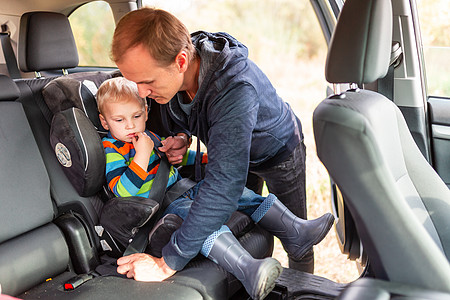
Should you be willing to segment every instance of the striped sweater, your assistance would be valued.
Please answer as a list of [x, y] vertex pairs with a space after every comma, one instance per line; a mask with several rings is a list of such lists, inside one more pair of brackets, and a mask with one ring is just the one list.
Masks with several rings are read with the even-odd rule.
[[[139, 196], [144, 197], [148, 197], [152, 185], [161, 160], [154, 150], [152, 151], [147, 170], [143, 170], [139, 165], [133, 162], [134, 157], [136, 152], [132, 143], [123, 142], [116, 139], [109, 133], [102, 141], [106, 156], [106, 179], [109, 187], [114, 194], [119, 197]], [[181, 179], [177, 169], [171, 165], [168, 179], [167, 188], [171, 187], [175, 182]], [[181, 165], [194, 165], [196, 152], [188, 150], [183, 159]], [[202, 163], [207, 163], [207, 153], [201, 153]], [[149, 135], [153, 133], [146, 132]]]

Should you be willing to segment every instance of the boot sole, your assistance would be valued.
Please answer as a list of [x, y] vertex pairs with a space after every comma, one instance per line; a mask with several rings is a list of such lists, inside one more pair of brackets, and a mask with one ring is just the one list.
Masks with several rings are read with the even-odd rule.
[[258, 282], [251, 296], [255, 300], [262, 300], [274, 289], [276, 280], [280, 275], [283, 269], [279, 262], [275, 259], [271, 258], [266, 258], [264, 263], [258, 268], [257, 274], [254, 275], [259, 278]]
[[316, 239], [313, 240], [309, 243], [305, 245], [304, 246], [301, 251], [298, 252], [301, 254], [292, 255], [291, 258], [293, 255], [295, 260], [301, 260], [308, 252], [311, 247], [317, 244], [323, 240], [326, 236], [333, 225], [335, 220], [334, 216], [332, 214], [328, 213], [328, 217], [326, 226], [323, 228], [322, 232], [318, 235]]

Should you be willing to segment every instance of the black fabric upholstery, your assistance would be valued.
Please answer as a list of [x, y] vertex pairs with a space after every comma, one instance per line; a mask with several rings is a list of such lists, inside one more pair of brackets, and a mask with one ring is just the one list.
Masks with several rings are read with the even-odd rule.
[[42, 93], [45, 102], [53, 114], [67, 109], [73, 107], [75, 107], [83, 111], [95, 127], [100, 132], [106, 132], [106, 130], [102, 128], [99, 118], [95, 96], [97, 90], [101, 83], [107, 79], [111, 78], [112, 74], [103, 72], [90, 72], [86, 73], [76, 73], [66, 76], [60, 77], [52, 81], [43, 88]]
[[[110, 276], [98, 277], [85, 283], [73, 291], [65, 291], [61, 288], [65, 282], [75, 275], [72, 273], [65, 273], [44, 283], [25, 293], [18, 296], [21, 299], [29, 299], [33, 300], [37, 299], [54, 300], [111, 300], [115, 299], [150, 300], [177, 300], [181, 299], [188, 300], [201, 300], [210, 299], [218, 300], [226, 298], [217, 298], [205, 297], [199, 292], [194, 289], [183, 284], [174, 283], [172, 280], [167, 282], [138, 282], [133, 280]], [[214, 274], [209, 278], [215, 278]], [[222, 290], [220, 290], [225, 293], [227, 291]]]
[[17, 99], [20, 95], [20, 91], [15, 83], [9, 77], [0, 74], [0, 91], [2, 91], [0, 95], [0, 101], [13, 101]]
[[2, 154], [0, 158], [0, 181], [3, 187], [0, 196], [0, 280], [3, 293], [12, 294], [17, 294], [39, 283], [44, 279], [55, 275], [65, 270], [69, 261], [68, 251], [64, 238], [55, 225], [50, 223], [54, 216], [53, 206], [50, 199], [50, 183], [45, 167], [21, 104], [16, 102], [0, 102], [0, 150]]
[[50, 142], [57, 158], [63, 168], [64, 172], [72, 183], [75, 188], [81, 196], [91, 196], [96, 194], [101, 188], [105, 180], [105, 171], [106, 161], [103, 147], [100, 138], [92, 124], [81, 110], [74, 108], [70, 108], [58, 113], [53, 117], [50, 135]]
[[[48, 200], [50, 196], [50, 184], [49, 179], [45, 171], [45, 167], [38, 150], [21, 104], [13, 102], [0, 102], [0, 171], [0, 181], [3, 188], [0, 194], [0, 218], [1, 222], [0, 229], [0, 243], [51, 221], [53, 217], [53, 209], [51, 204]], [[28, 219], [26, 223], [22, 222], [24, 218]]]
[[[0, 282], [2, 286], [2, 293], [12, 295], [16, 295], [25, 291], [36, 285], [41, 284], [45, 279], [53, 277], [63, 272], [67, 268], [69, 261], [69, 252], [64, 238], [60, 230], [54, 224], [50, 223], [10, 240], [5, 243], [0, 243]], [[24, 224], [28, 223], [27, 218], [17, 218]], [[1, 220], [1, 227], [8, 227], [8, 224]], [[18, 206], [21, 210], [26, 206]]]
[[23, 72], [29, 72], [72, 68], [77, 66], [79, 61], [76, 46], [68, 18], [62, 14], [51, 12], [30, 12], [24, 14], [21, 18], [20, 22], [18, 51], [19, 67]]
[[21, 91], [21, 96], [18, 100], [23, 106], [32, 131], [48, 173], [51, 187], [50, 191], [59, 213], [69, 210], [74, 210], [83, 215], [92, 227], [98, 222], [99, 215], [103, 202], [97, 197], [84, 197], [80, 196], [66, 176], [55, 155], [54, 149], [50, 145], [50, 123], [53, 116], [51, 111], [48, 108], [43, 99], [41, 91], [44, 86], [55, 78], [47, 78], [45, 79], [31, 79], [16, 81], [18, 86]]

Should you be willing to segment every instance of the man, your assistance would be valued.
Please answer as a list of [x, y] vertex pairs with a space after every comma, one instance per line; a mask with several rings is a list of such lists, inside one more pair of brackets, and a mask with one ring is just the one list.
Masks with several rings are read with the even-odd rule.
[[[191, 35], [183, 24], [171, 14], [162, 10], [144, 8], [128, 14], [121, 19], [115, 30], [112, 47], [112, 57], [125, 78], [137, 83], [140, 96], [152, 98], [161, 105], [162, 120], [169, 120], [178, 130], [173, 131], [174, 137], [166, 139], [161, 150], [166, 152], [171, 163], [179, 163], [187, 148], [189, 138], [185, 133], [192, 133], [208, 147], [208, 164], [205, 171], [204, 182], [184, 223], [172, 236], [171, 242], [163, 248], [163, 259], [152, 258], [145, 254], [138, 254], [118, 259], [119, 271], [138, 280], [148, 269], [155, 268], [166, 274], [167, 269], [180, 270], [198, 253], [204, 240], [214, 231], [219, 229], [236, 209], [245, 184], [248, 171], [265, 179], [270, 192], [274, 194], [297, 216], [306, 219], [305, 166], [305, 150], [300, 122], [287, 103], [283, 102], [265, 75], [248, 57], [248, 52], [245, 46], [226, 33], [216, 33], [198, 32]], [[311, 249], [302, 261], [291, 261], [289, 266], [306, 271], [313, 272], [313, 255]]]

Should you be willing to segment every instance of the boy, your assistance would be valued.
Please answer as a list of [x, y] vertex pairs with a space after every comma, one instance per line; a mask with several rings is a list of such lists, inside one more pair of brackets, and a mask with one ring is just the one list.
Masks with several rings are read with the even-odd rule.
[[[118, 196], [147, 196], [151, 187], [160, 159], [153, 149], [154, 145], [148, 134], [154, 134], [145, 130], [147, 118], [147, 107], [144, 100], [140, 98], [136, 84], [121, 77], [106, 80], [98, 90], [97, 99], [101, 123], [110, 133], [103, 139], [107, 160], [106, 175], [109, 187]], [[297, 218], [272, 194], [264, 198], [245, 188], [238, 202], [238, 207], [234, 207], [250, 216], [254, 221], [280, 239], [286, 251], [293, 257], [302, 258], [310, 248], [324, 238], [333, 224], [334, 218], [330, 213], [315, 220], [307, 221]], [[226, 225], [221, 226], [206, 239], [200, 252], [205, 256], [217, 263], [238, 278], [253, 299], [262, 299], [270, 293], [282, 269], [278, 261], [272, 258], [254, 259], [237, 241]], [[176, 215], [184, 219], [187, 215], [202, 182], [199, 183], [169, 205], [165, 212], [166, 215]], [[120, 258], [118, 264], [118, 272], [138, 280], [149, 281], [155, 280], [151, 273], [142, 278], [137, 278]], [[171, 167], [168, 188], [180, 178], [176, 168]], [[172, 275], [179, 267], [167, 265], [164, 276], [156, 279], [162, 280]], [[188, 152], [182, 161], [187, 164], [193, 163], [194, 152]], [[163, 256], [160, 260], [150, 257], [158, 265], [165, 264]]]

